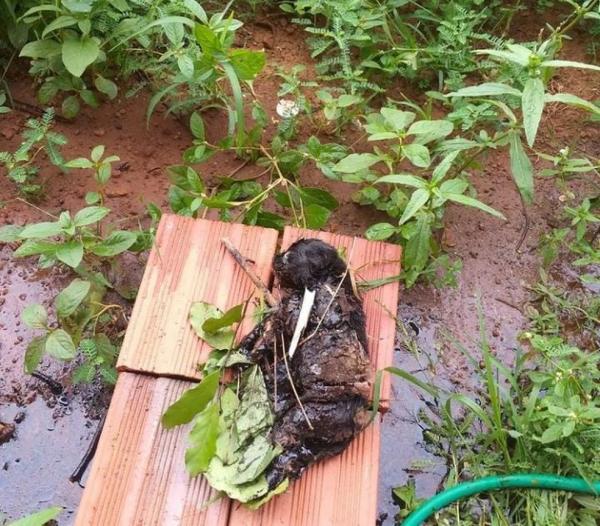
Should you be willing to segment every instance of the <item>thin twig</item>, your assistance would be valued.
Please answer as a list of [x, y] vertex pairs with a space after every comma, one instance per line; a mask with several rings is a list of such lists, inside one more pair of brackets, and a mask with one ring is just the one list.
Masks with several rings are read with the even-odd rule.
[[58, 382], [50, 377], [44, 374], [37, 371], [31, 372], [31, 376], [45, 383], [49, 387], [51, 391], [54, 395], [61, 395], [64, 389], [62, 385]]
[[274, 362], [273, 366], [274, 388], [274, 404], [275, 410], [277, 407], [277, 397], [278, 399], [277, 392], [277, 339], [275, 336], [274, 341]]
[[106, 420], [106, 412], [99, 422], [93, 437], [84, 456], [74, 472], [70, 475], [69, 480], [71, 482], [80, 484], [82, 478], [88, 466], [95, 454], [99, 442], [100, 436]]
[[287, 374], [290, 385], [297, 401], [305, 419], [310, 429], [315, 430], [307, 414], [294, 385], [290, 370], [288, 364], [286, 355], [287, 353], [283, 336], [281, 333], [282, 347], [282, 353]]
[[504, 299], [499, 297], [495, 297], [494, 299], [499, 302], [503, 304], [516, 310], [522, 314], [523, 314], [523, 312], [521, 308], [515, 305]]
[[525, 203], [522, 197], [521, 198], [522, 212], [524, 219], [523, 231], [519, 240], [515, 248], [515, 252], [520, 253], [520, 249], [528, 233], [529, 229], [529, 216], [528, 216]]
[[228, 238], [222, 238], [221, 241], [235, 260], [241, 267], [253, 283], [263, 294], [266, 302], [272, 308], [276, 307], [278, 303], [267, 287], [256, 273], [252, 269], [249, 262], [237, 249]]

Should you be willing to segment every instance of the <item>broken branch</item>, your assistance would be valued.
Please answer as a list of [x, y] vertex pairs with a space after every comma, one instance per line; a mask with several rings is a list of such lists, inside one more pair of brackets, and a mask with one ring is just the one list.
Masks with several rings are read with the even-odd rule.
[[256, 287], [263, 293], [266, 303], [272, 308], [277, 306], [278, 302], [260, 278], [251, 267], [249, 262], [227, 238], [222, 238], [222, 242], [228, 251], [244, 271]]

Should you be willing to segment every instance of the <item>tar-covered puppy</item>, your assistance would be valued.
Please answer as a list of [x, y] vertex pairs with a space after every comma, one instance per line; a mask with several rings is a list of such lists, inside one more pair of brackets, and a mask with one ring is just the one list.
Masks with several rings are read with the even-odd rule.
[[[282, 299], [278, 308], [250, 333], [241, 344], [241, 351], [261, 366], [276, 416], [271, 438], [285, 450], [267, 468], [267, 478], [272, 489], [286, 477], [297, 478], [306, 466], [322, 458], [340, 453], [367, 424], [370, 369], [365, 329], [365, 319], [360, 299], [354, 294], [351, 280], [344, 262], [333, 247], [317, 239], [302, 239], [293, 244], [288, 250], [274, 259], [274, 272], [282, 291]], [[291, 358], [286, 353], [287, 367], [282, 352], [288, 352], [300, 312], [305, 290], [315, 291], [314, 304], [298, 347]], [[297, 400], [288, 377], [289, 372], [301, 404]]]

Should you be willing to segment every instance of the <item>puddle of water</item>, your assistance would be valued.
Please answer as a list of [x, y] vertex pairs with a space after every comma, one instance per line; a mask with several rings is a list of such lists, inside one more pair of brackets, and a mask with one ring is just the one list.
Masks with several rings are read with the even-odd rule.
[[34, 401], [25, 407], [14, 404], [4, 405], [0, 410], [0, 420], [11, 423], [17, 414], [22, 412], [25, 416], [21, 422], [17, 424], [15, 434], [12, 440], [0, 446], [0, 511], [10, 519], [15, 519], [43, 508], [56, 505], [63, 506], [65, 510], [59, 520], [60, 526], [74, 523], [74, 513], [81, 497], [81, 486], [69, 482], [68, 478], [84, 454], [95, 430], [95, 423], [87, 419], [80, 408], [67, 409], [64, 414], [55, 419], [54, 412], [40, 396]]

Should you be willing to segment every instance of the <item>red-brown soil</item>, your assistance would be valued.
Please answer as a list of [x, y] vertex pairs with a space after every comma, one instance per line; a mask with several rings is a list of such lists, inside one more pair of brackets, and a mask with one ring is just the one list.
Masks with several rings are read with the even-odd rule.
[[[526, 326], [522, 308], [528, 297], [527, 285], [536, 281], [539, 262], [537, 250], [540, 234], [555, 225], [562, 205], [552, 181], [537, 181], [535, 204], [528, 209], [529, 223], [520, 251], [516, 251], [525, 223], [521, 203], [508, 169], [508, 153], [500, 151], [482, 160], [483, 169], [472, 178], [482, 200], [506, 215], [505, 223], [468, 207], [449, 207], [443, 241], [446, 251], [464, 261], [457, 288], [437, 290], [420, 284], [402, 293], [398, 311], [399, 320], [413, 322], [421, 329], [416, 342], [445, 366], [447, 383], [468, 384], [471, 375], [464, 356], [442, 341], [448, 333], [472, 349], [478, 333], [477, 307], [480, 301], [493, 350], [509, 362], [517, 343], [518, 332]], [[68, 368], [45, 362], [40, 370], [66, 383], [64, 398], [53, 396], [44, 384], [21, 373], [25, 347], [33, 333], [20, 322], [20, 311], [31, 302], [50, 304], [69, 276], [61, 271], [37, 271], [34, 262], [12, 259], [10, 246], [0, 247], [0, 421], [23, 420], [16, 425], [15, 439], [0, 446], [0, 511], [13, 518], [48, 505], [62, 505], [68, 509], [59, 524], [70, 524], [81, 490], [67, 481], [90, 440], [109, 394], [99, 386], [75, 387], [68, 385]], [[105, 144], [107, 152], [121, 157], [108, 188], [107, 205], [121, 225], [134, 225], [144, 218], [144, 206], [151, 201], [167, 210], [168, 178], [165, 167], [178, 163], [191, 138], [186, 125], [162, 112], [154, 116], [148, 128], [144, 119], [149, 95], [142, 93], [128, 100], [122, 96], [96, 110], [86, 109], [72, 122], [58, 122], [55, 128], [70, 140], [63, 150], [67, 159], [87, 155], [95, 144]], [[421, 432], [413, 420], [420, 401], [405, 384], [395, 383], [395, 402], [385, 420], [381, 469], [380, 501], [382, 513], [394, 514], [389, 489], [406, 481], [412, 461], [430, 459], [420, 446]], [[254, 85], [257, 98], [274, 114], [278, 83], [273, 65], [311, 64], [303, 32], [277, 16], [266, 25], [250, 25], [244, 34], [250, 47], [266, 47], [269, 67]], [[569, 143], [590, 155], [600, 157], [600, 126], [584, 123], [585, 115], [577, 110], [549, 106], [546, 111], [536, 149], [552, 153]], [[95, 188], [90, 174], [76, 169], [65, 175], [43, 159], [40, 172], [46, 191], [36, 206], [53, 214], [65, 209], [75, 211], [83, 206], [84, 193]], [[300, 175], [305, 185], [328, 187], [342, 204], [326, 228], [350, 234], [362, 234], [367, 226], [385, 218], [368, 208], [357, 207], [350, 199], [356, 187], [325, 181], [317, 170], [309, 168]], [[0, 225], [44, 220], [44, 213], [16, 199], [16, 188], [5, 179], [0, 188]], [[598, 77], [592, 72], [561, 70], [552, 82], [553, 90], [573, 93], [589, 100], [600, 99]], [[17, 148], [27, 113], [16, 111], [0, 118], [0, 151]], [[199, 169], [209, 183], [236, 170], [241, 163], [233, 154], [218, 154]], [[23, 71], [13, 70], [9, 85], [15, 98], [35, 105], [32, 83]], [[513, 34], [520, 39], [534, 39], [542, 22], [533, 11], [520, 16]], [[437, 465], [416, 476], [418, 492], [433, 492], [445, 467]], [[226, 117], [211, 113], [205, 115], [207, 132], [211, 141], [225, 135]], [[585, 44], [574, 31], [574, 40], [567, 43], [562, 58], [586, 61]], [[400, 344], [396, 356], [397, 365], [411, 371], [421, 368], [414, 356]], [[133, 282], [140, 279], [144, 260], [128, 261], [125, 278]], [[249, 164], [239, 172], [240, 178], [258, 173], [259, 169]]]

